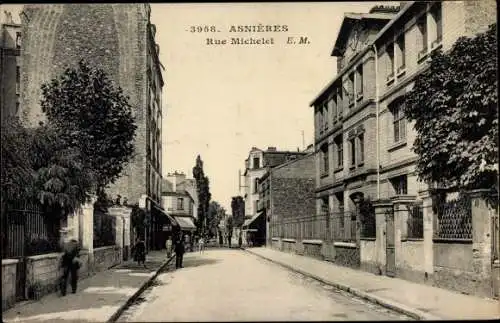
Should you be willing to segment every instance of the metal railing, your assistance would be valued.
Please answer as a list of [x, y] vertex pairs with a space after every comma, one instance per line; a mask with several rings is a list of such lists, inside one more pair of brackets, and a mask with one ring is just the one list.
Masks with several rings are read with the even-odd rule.
[[408, 220], [407, 218], [408, 229], [407, 234], [408, 238], [417, 239], [423, 239], [423, 204], [419, 203], [408, 204]]
[[356, 242], [356, 231], [357, 229], [356, 214], [352, 212], [344, 212], [340, 213], [330, 213], [330, 225], [331, 241], [350, 242]]

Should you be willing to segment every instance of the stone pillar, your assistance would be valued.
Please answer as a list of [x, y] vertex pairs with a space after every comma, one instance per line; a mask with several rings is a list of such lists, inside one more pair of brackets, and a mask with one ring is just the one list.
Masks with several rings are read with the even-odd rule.
[[115, 221], [115, 245], [119, 250], [119, 258], [121, 262], [124, 243], [124, 226], [123, 211], [123, 207], [112, 207], [108, 209], [109, 214], [114, 217]]
[[79, 228], [79, 234], [82, 248], [88, 250], [89, 254], [89, 269], [93, 267], [93, 246], [94, 224], [94, 219], [93, 214], [94, 208], [93, 206], [96, 199], [92, 199], [91, 201], [83, 205], [81, 211], [79, 214], [80, 219], [79, 220], [80, 225]]
[[425, 278], [427, 281], [429, 275], [433, 274], [434, 270], [433, 240], [434, 233], [434, 229], [435, 217], [432, 206], [432, 198], [430, 190], [424, 190], [418, 192], [423, 202], [423, 234], [424, 240], [423, 244], [424, 250], [424, 262]]
[[489, 190], [484, 189], [482, 190], [476, 190], [468, 192], [471, 200], [472, 222], [472, 243], [473, 252], [472, 267], [474, 272], [485, 284], [484, 288], [488, 294], [492, 295], [492, 241], [491, 237], [492, 231], [492, 217], [495, 210], [488, 204], [487, 199], [491, 193]]
[[77, 240], [81, 245], [80, 232], [80, 213], [83, 211], [80, 209], [76, 209], [72, 214], [68, 215], [67, 222], [67, 231], [68, 239], [73, 239]]
[[132, 209], [125, 207], [122, 211], [123, 222], [124, 230], [124, 255], [123, 260], [126, 261], [130, 255], [131, 249], [131, 215]]
[[387, 200], [379, 200], [372, 203], [375, 209], [376, 225], [376, 239], [375, 243], [376, 249], [376, 263], [378, 267], [380, 274], [385, 274], [386, 270], [386, 214], [389, 210], [393, 208], [392, 202]]
[[394, 228], [395, 240], [394, 238], [395, 246], [395, 259], [396, 267], [400, 267], [400, 262], [402, 253], [404, 252], [402, 246], [402, 241], [406, 241], [408, 237], [408, 228], [409, 208], [410, 204], [415, 202], [416, 198], [415, 196], [402, 195], [396, 196], [391, 199], [394, 206]]

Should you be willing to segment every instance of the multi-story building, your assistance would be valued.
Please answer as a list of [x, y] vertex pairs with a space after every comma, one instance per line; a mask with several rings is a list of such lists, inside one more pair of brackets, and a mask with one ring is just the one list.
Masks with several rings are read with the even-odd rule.
[[249, 155], [245, 161], [245, 171], [243, 175], [245, 178], [245, 193], [244, 197], [245, 205], [245, 218], [251, 218], [257, 214], [257, 204], [259, 199], [258, 184], [259, 178], [263, 176], [270, 167], [276, 166], [285, 162], [299, 157], [305, 154], [305, 152], [295, 151], [279, 151], [274, 147], [268, 147], [266, 151], [253, 147], [250, 152]]
[[[464, 248], [464, 244], [443, 244], [427, 235], [424, 242], [424, 230], [425, 220], [420, 211], [412, 215], [404, 210], [425, 198], [427, 185], [418, 181], [415, 169], [416, 155], [411, 149], [416, 135], [413, 125], [403, 115], [404, 95], [411, 90], [416, 77], [428, 68], [431, 53], [439, 48], [447, 52], [460, 36], [471, 36], [486, 29], [497, 20], [495, 1], [443, 1], [427, 2], [403, 1], [400, 7], [376, 7], [366, 14], [346, 14], [332, 52], [338, 63], [337, 74], [311, 103], [315, 110], [316, 185], [317, 215], [325, 215], [330, 231], [325, 237], [333, 237], [335, 249], [332, 257], [373, 272], [394, 275], [417, 281], [433, 282], [440, 287], [464, 286], [462, 291], [475, 292], [483, 287], [470, 287], [477, 278], [464, 279], [475, 275], [465, 262], [459, 265], [448, 261], [446, 256]], [[366, 207], [360, 207], [367, 199], [386, 209], [384, 217]], [[458, 284], [452, 273], [461, 272], [462, 282]], [[335, 214], [352, 214], [339, 221], [335, 218]], [[397, 222], [395, 210], [405, 215]], [[466, 241], [473, 242], [468, 234]], [[466, 247], [468, 253], [473, 248]]]
[[197, 227], [194, 224], [197, 207], [193, 194], [196, 190], [195, 181], [192, 179], [187, 179], [184, 173], [175, 172], [173, 173], [169, 173], [163, 181], [162, 206], [168, 215], [173, 218], [174, 234], [177, 226], [182, 234], [192, 236]]
[[10, 116], [14, 116], [18, 114], [20, 103], [20, 74], [21, 62], [20, 58], [21, 46], [21, 25], [13, 21], [12, 14], [5, 11], [3, 16], [1, 16], [0, 24], [1, 28], [0, 43], [0, 104], [1, 118], [2, 122]]
[[281, 238], [297, 238], [292, 226], [306, 219], [315, 218], [315, 156], [314, 151], [297, 157], [297, 158], [273, 167], [268, 168], [265, 174], [259, 180], [258, 186], [259, 198], [257, 211], [257, 215], [245, 221], [243, 228], [247, 233], [247, 238], [254, 245], [261, 245], [265, 243], [271, 245]]
[[129, 204], [140, 203], [144, 207], [150, 208], [149, 204], [160, 205], [161, 185], [162, 90], [164, 83], [162, 76], [162, 67], [159, 61], [159, 47], [155, 41], [156, 27], [150, 21], [151, 10], [149, 4], [31, 4], [24, 6], [21, 16], [23, 20], [22, 28], [23, 42], [21, 53], [23, 63], [21, 71], [21, 118], [27, 125], [36, 126], [45, 119], [39, 103], [41, 98], [41, 85], [62, 73], [67, 67], [76, 65], [81, 59], [85, 59], [90, 65], [103, 69], [111, 80], [121, 87], [129, 99], [129, 103], [133, 108], [137, 129], [135, 139], [135, 156], [123, 172], [123, 176], [107, 189], [112, 198], [119, 194], [127, 199]]

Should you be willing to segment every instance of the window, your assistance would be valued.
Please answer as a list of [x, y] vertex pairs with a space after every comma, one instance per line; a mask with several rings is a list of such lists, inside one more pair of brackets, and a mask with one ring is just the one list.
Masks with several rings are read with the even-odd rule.
[[332, 119], [333, 121], [336, 120], [337, 116], [336, 97], [336, 94], [329, 96], [328, 104], [328, 108], [330, 112], [331, 110]]
[[344, 209], [344, 193], [342, 192], [337, 192], [336, 194], [335, 192], [336, 200], [337, 198], [339, 212], [343, 213]]
[[342, 135], [338, 135], [334, 140], [336, 148], [336, 156], [337, 160], [336, 161], [336, 165], [338, 168], [342, 168], [343, 166], [343, 144]]
[[432, 34], [431, 37], [431, 47], [433, 48], [441, 43], [442, 37], [442, 10], [441, 3], [436, 3], [432, 5], [430, 12], [431, 22], [430, 20]]
[[270, 207], [270, 202], [269, 198], [266, 202], [267, 209], [271, 208]]
[[177, 209], [179, 210], [183, 210], [184, 208], [183, 198], [178, 198], [177, 201]]
[[324, 124], [323, 117], [323, 112], [322, 105], [318, 105], [317, 108], [317, 113], [316, 111], [317, 119], [317, 129], [319, 129], [319, 133], [320, 135], [323, 133], [324, 129], [323, 124]]
[[260, 179], [256, 178], [254, 180], [254, 193], [258, 193], [258, 190], [259, 180]]
[[406, 119], [403, 112], [404, 106], [404, 102], [401, 98], [397, 103], [394, 104], [390, 107], [393, 115], [394, 142], [397, 143], [402, 141], [406, 139]]
[[360, 164], [364, 162], [364, 134], [362, 133], [360, 133], [357, 138], [358, 144], [358, 164]]
[[397, 42], [396, 51], [396, 58], [398, 67], [397, 70], [398, 74], [405, 69], [405, 37], [403, 32], [397, 39], [396, 44]]
[[324, 101], [322, 106], [322, 110], [323, 118], [322, 116], [323, 122], [323, 128], [325, 132], [328, 130], [328, 101]]
[[252, 214], [255, 214], [257, 212], [258, 208], [258, 200], [255, 200], [253, 203], [253, 210]]
[[260, 167], [260, 158], [258, 157], [254, 157], [253, 160], [253, 169], [256, 169]]
[[363, 67], [364, 66], [360, 65], [356, 68], [357, 75], [356, 73], [356, 96], [357, 100], [361, 99], [363, 96]]
[[21, 32], [16, 32], [16, 49], [20, 49], [21, 47]]
[[419, 59], [423, 58], [427, 52], [427, 44], [428, 40], [427, 27], [427, 21], [426, 16], [424, 13], [417, 21], [418, 32], [417, 41], [417, 49], [419, 52]]
[[356, 151], [355, 138], [353, 138], [349, 140], [350, 146], [350, 164], [351, 166], [355, 166], [356, 160]]
[[406, 195], [408, 194], [407, 185], [407, 175], [403, 175], [395, 178], [391, 179], [391, 183], [395, 191], [395, 195]]
[[328, 148], [328, 144], [323, 144], [321, 147], [321, 153], [322, 161], [321, 174], [323, 175], [327, 175], [329, 171], [329, 163]]
[[354, 73], [350, 73], [348, 79], [348, 99], [349, 105], [353, 104], [354, 102]]
[[387, 64], [386, 66], [387, 80], [388, 82], [391, 81], [394, 76], [394, 43], [392, 43], [387, 46], [387, 61], [386, 59]]
[[329, 212], [329, 197], [327, 196], [325, 196], [321, 198], [321, 213], [322, 215], [330, 213]]
[[16, 109], [15, 114], [17, 115], [19, 112], [20, 103], [18, 102], [16, 102]]
[[337, 108], [338, 118], [341, 119], [343, 115], [343, 96], [342, 91], [339, 87], [337, 90], [337, 96], [338, 94], [337, 101]]

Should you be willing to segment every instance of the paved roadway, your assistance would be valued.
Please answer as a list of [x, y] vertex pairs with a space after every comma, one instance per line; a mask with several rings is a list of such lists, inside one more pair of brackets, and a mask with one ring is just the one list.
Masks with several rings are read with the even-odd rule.
[[345, 292], [337, 290], [299, 274], [237, 249], [211, 249], [201, 255], [197, 253], [186, 253], [184, 268], [160, 274], [152, 287], [144, 292], [138, 301], [123, 313], [117, 322], [174, 321], [257, 321], [366, 320], [410, 320], [410, 318], [357, 298]]

